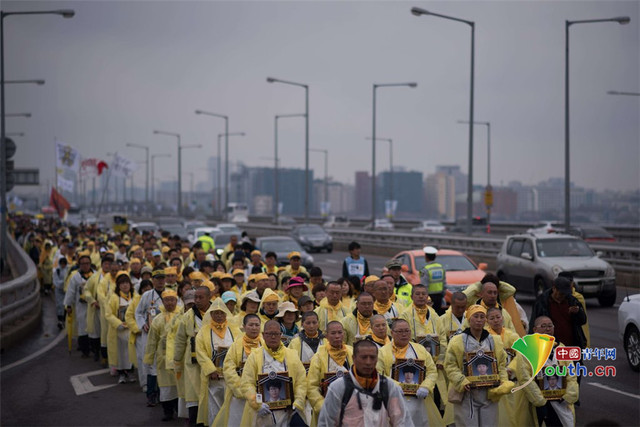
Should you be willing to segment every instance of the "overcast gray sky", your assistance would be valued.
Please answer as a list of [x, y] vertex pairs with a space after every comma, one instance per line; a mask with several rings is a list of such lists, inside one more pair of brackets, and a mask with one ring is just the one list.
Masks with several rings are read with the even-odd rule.
[[[74, 8], [77, 16], [69, 20], [54, 16], [12, 16], [5, 19], [5, 74], [7, 79], [45, 78], [46, 86], [8, 85], [6, 91], [7, 112], [32, 112], [32, 119], [7, 118], [7, 132], [26, 131], [17, 141], [16, 167], [41, 167], [41, 183], [53, 175], [54, 136], [80, 149], [84, 157], [102, 157], [116, 150], [142, 160], [144, 151], [124, 147], [127, 142], [152, 146], [152, 153], [172, 153], [173, 159], [157, 159], [157, 178], [176, 177], [176, 140], [152, 134], [153, 128], [181, 133], [183, 144], [204, 144], [204, 149], [183, 151], [184, 171], [191, 169], [205, 177], [206, 158], [215, 154], [216, 135], [224, 131], [223, 121], [193, 114], [196, 108], [230, 115], [230, 131], [245, 131], [247, 137], [231, 139], [230, 159], [254, 166], [270, 166], [273, 155], [274, 114], [303, 113], [304, 91], [297, 87], [265, 83], [268, 76], [310, 84], [310, 145], [329, 150], [329, 174], [339, 181], [354, 182], [354, 171], [371, 169], [371, 130], [372, 83], [416, 81], [419, 87], [378, 89], [378, 137], [394, 138], [394, 164], [429, 174], [440, 164], [459, 164], [466, 172], [468, 160], [468, 128], [455, 122], [469, 119], [470, 30], [467, 25], [432, 17], [410, 15], [412, 5], [476, 22], [475, 119], [492, 122], [492, 182], [495, 186], [515, 179], [529, 184], [564, 175], [564, 21], [630, 15], [631, 24], [602, 23], [571, 26], [571, 121], [572, 179], [577, 185], [599, 189], [630, 190], [640, 189], [640, 97], [606, 95], [608, 90], [640, 92], [639, 2], [530, 1], [414, 2], [385, 1], [233, 2], [82, 1], [64, 2], [2, 1], [4, 11]], [[304, 119], [281, 120], [280, 147], [284, 167], [304, 167]], [[476, 126], [474, 183], [486, 184], [486, 129]], [[388, 169], [387, 143], [379, 143], [377, 171]], [[318, 177], [323, 175], [323, 154], [311, 153], [310, 165]]]

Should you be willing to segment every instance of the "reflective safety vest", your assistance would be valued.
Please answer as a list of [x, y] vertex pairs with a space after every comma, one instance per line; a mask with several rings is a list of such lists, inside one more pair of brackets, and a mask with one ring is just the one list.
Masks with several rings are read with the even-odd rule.
[[211, 249], [215, 250], [215, 244], [214, 240], [211, 236], [205, 235], [203, 235], [198, 238], [198, 241], [202, 242], [202, 249], [206, 252], [208, 253]]
[[421, 276], [427, 280], [425, 284], [428, 288], [428, 292], [431, 294], [443, 292], [444, 288], [445, 278], [445, 271], [443, 266], [439, 263], [434, 261], [425, 265], [425, 266], [421, 272]]
[[409, 306], [413, 303], [411, 295], [414, 286], [409, 283], [404, 283], [403, 285], [394, 287], [394, 291], [396, 296], [397, 301], [402, 301], [405, 306]]

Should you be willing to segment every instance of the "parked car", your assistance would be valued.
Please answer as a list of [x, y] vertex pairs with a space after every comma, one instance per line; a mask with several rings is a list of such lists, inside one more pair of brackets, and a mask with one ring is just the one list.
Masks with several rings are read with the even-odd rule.
[[635, 371], [640, 371], [640, 294], [635, 294], [624, 298], [618, 310], [618, 325], [619, 337], [623, 342], [623, 347], [626, 354], [629, 365]]
[[577, 236], [581, 238], [587, 242], [605, 243], [610, 242], [615, 242], [616, 240], [614, 236], [603, 228], [595, 226], [577, 226], [575, 227], [570, 227], [569, 234]]
[[527, 229], [527, 233], [540, 234], [546, 234], [550, 233], [563, 232], [566, 228], [563, 223], [556, 221], [542, 221]]
[[320, 252], [325, 249], [329, 253], [331, 253], [333, 249], [333, 241], [332, 236], [327, 233], [323, 228], [318, 225], [312, 224], [303, 224], [295, 227], [292, 231], [291, 236], [306, 250], [310, 252], [316, 251]]
[[[445, 249], [440, 249], [437, 254], [436, 261], [442, 264], [446, 271], [445, 276], [447, 282], [445, 299], [449, 304], [452, 292], [463, 291], [468, 286], [481, 280], [486, 275], [487, 264], [483, 263], [477, 264], [463, 252]], [[392, 259], [399, 259], [403, 265], [403, 274], [409, 283], [414, 284], [419, 284], [421, 280], [418, 272], [423, 269], [426, 263], [423, 249], [416, 249], [401, 252], [395, 255]]]
[[350, 222], [348, 218], [344, 216], [329, 216], [327, 220], [323, 225], [324, 228], [348, 228], [350, 224]]
[[237, 233], [239, 236], [242, 232], [239, 227], [235, 224], [231, 223], [220, 223], [216, 225], [216, 227], [226, 233]]
[[[487, 233], [487, 218], [483, 217], [473, 217], [471, 227], [473, 233]], [[460, 233], [467, 233], [467, 225], [468, 223], [467, 218], [458, 218], [455, 223], [455, 226], [451, 227], [450, 231]]]
[[276, 225], [291, 227], [291, 228], [297, 225], [297, 222], [292, 217], [286, 216], [278, 216], [278, 218], [272, 222]]
[[394, 230], [394, 226], [392, 222], [390, 220], [386, 219], [377, 219], [373, 222], [368, 224], [364, 227], [365, 230], [382, 231], [392, 231]]
[[188, 233], [186, 228], [185, 228], [180, 224], [165, 224], [160, 226], [161, 231], [168, 231], [171, 235], [172, 236], [177, 235], [179, 236], [181, 240], [188, 240]]
[[438, 221], [434, 220], [427, 220], [425, 221], [421, 221], [417, 227], [413, 227], [411, 231], [416, 232], [438, 233], [442, 233], [446, 231], [446, 227]]
[[615, 276], [615, 271], [610, 264], [599, 258], [583, 240], [574, 236], [563, 234], [554, 233], [550, 234], [523, 234], [507, 236], [497, 257], [497, 274], [501, 279], [515, 286], [519, 291], [538, 295], [551, 286], [552, 281], [563, 271], [572, 273], [576, 286], [576, 290], [586, 297], [597, 297], [601, 305], [607, 307], [613, 305], [616, 297]]
[[302, 264], [307, 270], [313, 267], [314, 258], [307, 253], [293, 238], [286, 236], [272, 236], [270, 237], [261, 237], [256, 240], [256, 248], [264, 254], [271, 251], [276, 253], [278, 265], [281, 266], [285, 266], [289, 264], [287, 256], [291, 251], [300, 251]]
[[159, 229], [159, 226], [154, 222], [140, 222], [132, 225], [131, 227], [135, 229], [140, 233], [148, 232], [152, 232], [153, 234], [157, 234]]

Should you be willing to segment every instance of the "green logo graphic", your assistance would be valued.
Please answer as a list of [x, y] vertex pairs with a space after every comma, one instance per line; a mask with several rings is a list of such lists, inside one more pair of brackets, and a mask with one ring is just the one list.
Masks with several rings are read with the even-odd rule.
[[543, 367], [548, 358], [551, 353], [555, 339], [554, 337], [546, 334], [541, 334], [535, 333], [518, 339], [512, 346], [512, 348], [520, 353], [530, 364], [532, 368], [532, 377], [524, 384], [511, 390], [512, 394], [513, 393], [525, 387], [530, 383], [531, 383], [538, 373]]

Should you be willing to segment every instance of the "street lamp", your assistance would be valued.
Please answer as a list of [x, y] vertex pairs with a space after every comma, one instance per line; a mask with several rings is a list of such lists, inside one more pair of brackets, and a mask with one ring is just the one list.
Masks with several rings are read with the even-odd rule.
[[[490, 122], [486, 121], [475, 121], [473, 125], [483, 125], [487, 126], [487, 184], [485, 192], [485, 204], [487, 211], [487, 232], [490, 232], [490, 222], [491, 208], [493, 203], [493, 199], [492, 188], [490, 183], [491, 161], [491, 151], [490, 128]], [[468, 121], [458, 120], [457, 123], [462, 124], [468, 124]]]
[[630, 23], [630, 19], [628, 16], [603, 19], [593, 19], [587, 20], [565, 21], [565, 222], [564, 226], [568, 231], [570, 226], [570, 139], [569, 90], [569, 27], [574, 24], [594, 23], [605, 22], [616, 22], [622, 25]]
[[372, 126], [372, 202], [372, 224], [375, 223], [376, 215], [376, 139], [376, 92], [379, 87], [405, 87], [416, 88], [418, 83], [412, 82], [408, 83], [393, 83], [373, 84], [373, 93]]
[[6, 113], [5, 112], [4, 117], [14, 117], [12, 118], [20, 117], [29, 118], [33, 115], [30, 113]]
[[169, 154], [155, 154], [151, 155], [151, 184], [152, 202], [155, 206], [155, 179], [154, 170], [155, 160], [156, 158], [171, 157], [171, 155]]
[[[60, 15], [66, 18], [70, 18], [74, 16], [75, 12], [70, 9], [63, 9], [61, 10], [35, 11], [9, 11], [11, 12], [0, 11], [0, 164], [4, 168], [6, 164], [5, 129], [5, 88], [4, 59], [4, 18], [13, 15], [30, 15], [51, 14]], [[6, 173], [0, 174], [0, 271], [4, 271], [7, 254], [7, 228], [6, 215], [7, 211], [6, 194]]]
[[[229, 188], [228, 184], [229, 180], [228, 169], [228, 148], [229, 118], [228, 116], [201, 110], [195, 110], [195, 114], [200, 115], [206, 115], [214, 117], [221, 118], [225, 120], [225, 135], [228, 135], [225, 139], [225, 205], [229, 203]], [[220, 188], [220, 143], [218, 138], [218, 185]], [[218, 206], [219, 212], [222, 212], [221, 205], [220, 197], [218, 197]], [[217, 192], [220, 193], [220, 190]]]
[[308, 222], [309, 214], [309, 138], [309, 85], [279, 79], [270, 77], [267, 77], [267, 83], [281, 83], [301, 87], [305, 89], [305, 130], [305, 203], [304, 207], [305, 211], [305, 221]]
[[614, 95], [636, 96], [640, 96], [640, 93], [636, 92], [631, 92], [613, 91], [608, 91], [607, 94]]
[[[389, 191], [389, 200], [393, 200], [393, 156], [392, 158], [393, 150], [393, 140], [389, 138], [381, 138], [379, 137], [375, 140], [381, 141], [385, 141], [389, 143], [389, 152], [390, 168]], [[372, 140], [372, 138], [367, 137], [366, 140]]]
[[279, 209], [278, 211], [279, 201], [279, 168], [278, 145], [278, 120], [281, 118], [306, 117], [306, 114], [285, 114], [281, 115], [275, 115], [275, 129], [274, 148], [275, 154], [274, 158], [275, 164], [274, 175], [275, 187], [274, 220], [276, 224], [278, 223]]
[[[325, 175], [324, 182], [324, 199], [326, 205], [328, 202], [328, 150], [326, 149], [318, 149], [310, 148], [310, 151], [324, 153], [324, 177]], [[328, 212], [327, 210], [327, 214], [328, 216]]]
[[149, 146], [131, 143], [127, 143], [126, 146], [129, 147], [140, 148], [145, 150], [146, 154], [146, 160], [145, 164], [146, 172], [145, 199], [145, 203], [148, 207], [149, 201]]
[[473, 193], [473, 134], [474, 112], [474, 73], [475, 51], [475, 22], [440, 14], [434, 13], [418, 7], [412, 7], [411, 12], [414, 16], [429, 15], [466, 24], [471, 27], [471, 51], [470, 74], [470, 95], [469, 122], [469, 151], [468, 174], [467, 215], [467, 234], [471, 235], [472, 229], [472, 215]]
[[218, 163], [217, 167], [218, 171], [218, 205], [219, 215], [221, 219], [223, 212], [221, 198], [221, 138], [225, 136], [226, 145], [225, 150], [225, 154], [226, 158], [225, 163], [225, 190], [226, 204], [228, 204], [229, 190], [229, 176], [227, 172], [228, 170], [228, 136], [245, 136], [245, 132], [232, 132], [230, 133], [226, 132], [224, 133], [218, 134]]

